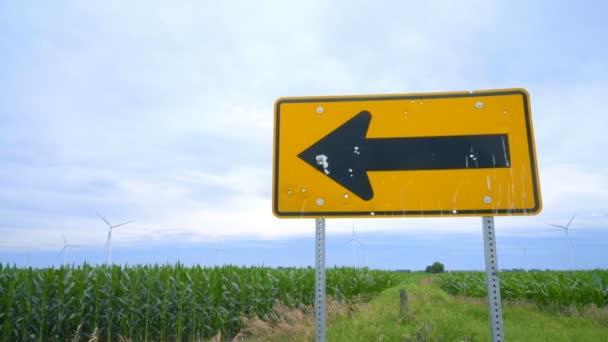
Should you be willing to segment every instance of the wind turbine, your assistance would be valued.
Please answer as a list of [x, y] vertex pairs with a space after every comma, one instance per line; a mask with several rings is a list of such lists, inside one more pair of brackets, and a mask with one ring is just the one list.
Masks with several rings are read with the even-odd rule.
[[566, 237], [568, 244], [568, 252], [569, 256], [570, 270], [572, 270], [573, 263], [572, 260], [572, 246], [571, 241], [569, 237], [569, 229], [571, 224], [576, 216], [577, 215], [573, 215], [571, 219], [569, 221], [565, 226], [561, 225], [551, 224], [548, 225], [562, 229], [565, 231]]
[[81, 245], [73, 244], [68, 244], [66, 237], [62, 234], [63, 239], [64, 241], [64, 245], [59, 254], [63, 253], [64, 257], [64, 263], [63, 261], [64, 268], [67, 264], [67, 261], [68, 249], [72, 247], [81, 247]]
[[360, 241], [360, 240], [356, 238], [354, 224], [353, 226], [353, 234], [351, 239], [346, 242], [346, 244], [350, 243], [352, 244], [353, 262], [353, 267], [355, 268], [357, 267], [356, 252], [356, 246], [357, 244], [362, 247], [364, 248], [365, 256], [365, 263], [367, 268], [367, 246]]
[[111, 238], [113, 229], [117, 228], [118, 227], [126, 225], [136, 221], [128, 221], [120, 224], [114, 225], [110, 224], [110, 222], [101, 215], [102, 214], [97, 213], [98, 217], [104, 221], [108, 226], [108, 233], [106, 245], [106, 253], [107, 257], [106, 264], [110, 265], [111, 261]]
[[224, 250], [221, 246], [221, 239], [218, 239], [218, 245], [216, 249], [217, 258], [217, 262], [218, 266], [222, 264], [222, 260], [221, 255]]
[[524, 246], [520, 246], [521, 249], [523, 253], [523, 255], [524, 263], [523, 261], [524, 266], [524, 270], [526, 271], [528, 270], [527, 259], [527, 248]]

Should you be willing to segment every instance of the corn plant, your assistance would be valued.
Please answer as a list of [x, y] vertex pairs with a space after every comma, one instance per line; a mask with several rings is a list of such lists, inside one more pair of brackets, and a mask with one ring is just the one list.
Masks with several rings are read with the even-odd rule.
[[[525, 300], [545, 307], [550, 306], [566, 307], [571, 305], [582, 307], [592, 304], [600, 308], [608, 305], [608, 270], [593, 270], [591, 271], [572, 271], [562, 272], [558, 271], [534, 272], [507, 272], [501, 273], [500, 278], [501, 295], [503, 299]], [[475, 297], [483, 297], [487, 295], [485, 276], [483, 272], [449, 272], [438, 277], [439, 284], [445, 291], [451, 294]]]
[[[2, 341], [46, 341], [89, 340], [93, 333], [100, 341], [113, 341], [124, 339], [139, 341], [190, 341], [208, 338], [221, 331], [223, 336], [235, 336], [243, 327], [243, 317], [253, 316], [273, 318], [278, 314], [274, 310], [278, 302], [289, 307], [306, 308], [314, 303], [314, 269], [274, 269], [259, 267], [242, 267], [228, 266], [213, 268], [160, 265], [148, 266], [85, 266], [38, 269], [25, 269], [0, 265], [0, 324]], [[366, 300], [398, 282], [397, 275], [391, 272], [343, 268], [327, 269], [327, 294], [340, 301]]]

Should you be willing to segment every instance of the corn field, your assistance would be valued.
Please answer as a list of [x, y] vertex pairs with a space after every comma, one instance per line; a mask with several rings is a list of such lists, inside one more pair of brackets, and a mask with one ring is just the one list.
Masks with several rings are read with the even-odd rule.
[[[101, 341], [131, 340], [136, 341], [190, 341], [210, 337], [221, 331], [223, 336], [234, 336], [243, 328], [242, 317], [253, 316], [273, 318], [273, 308], [278, 302], [290, 307], [310, 308], [314, 299], [314, 269], [275, 269], [256, 267], [237, 267], [229, 266], [213, 268], [174, 266], [85, 266], [41, 269], [24, 269], [0, 265], [0, 324], [2, 341], [88, 341], [91, 336], [96, 336]], [[327, 269], [327, 295], [341, 301], [366, 300], [397, 282], [397, 275], [390, 272], [345, 268]]]
[[[608, 270], [593, 270], [591, 271], [556, 271], [534, 272], [504, 272], [500, 274], [501, 298], [509, 300], [525, 300], [546, 307], [552, 306], [565, 307], [573, 305], [580, 308], [592, 304], [600, 308], [608, 306]], [[487, 297], [485, 274], [481, 272], [453, 272], [443, 274], [438, 277], [438, 282], [442, 289], [451, 294], [473, 297]]]

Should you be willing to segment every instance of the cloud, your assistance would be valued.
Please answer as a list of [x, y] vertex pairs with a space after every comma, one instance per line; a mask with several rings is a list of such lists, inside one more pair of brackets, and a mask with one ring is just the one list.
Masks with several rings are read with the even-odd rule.
[[608, 199], [608, 181], [608, 169], [597, 169], [589, 170], [573, 164], [560, 164], [554, 166], [541, 169], [544, 204], [549, 210], [547, 211], [568, 213], [573, 211], [580, 210], [587, 212], [596, 212], [605, 209]]
[[[116, 243], [128, 245], [146, 241], [214, 240], [221, 236], [228, 238], [282, 239], [313, 235], [312, 220], [277, 220], [270, 211], [273, 102], [279, 96], [414, 92], [525, 86], [531, 93], [544, 206], [543, 214], [533, 217], [496, 218], [501, 232], [540, 234], [546, 223], [566, 221], [573, 213], [581, 213], [575, 224], [601, 229], [606, 221], [589, 213], [606, 213], [608, 163], [602, 154], [608, 147], [602, 100], [607, 89], [606, 48], [595, 43], [603, 36], [594, 14], [577, 8], [574, 12], [552, 3], [526, 4], [526, 11], [511, 3], [471, 2], [466, 6], [444, 2], [413, 4], [360, 2], [306, 2], [286, 6], [281, 2], [247, 3], [128, 3], [112, 1], [69, 5], [11, 6], [0, 15], [9, 32], [24, 32], [1, 41], [6, 72], [1, 75], [0, 114], [0, 224], [5, 248], [58, 248], [62, 231], [76, 243], [99, 245], [105, 242], [105, 226], [93, 215], [98, 209], [112, 220], [138, 220], [116, 234]], [[328, 220], [328, 234], [347, 234], [354, 222], [362, 232], [405, 231], [439, 236], [446, 232], [478, 233], [479, 218], [445, 219], [404, 219]], [[543, 15], [549, 10], [559, 12], [555, 18]]]

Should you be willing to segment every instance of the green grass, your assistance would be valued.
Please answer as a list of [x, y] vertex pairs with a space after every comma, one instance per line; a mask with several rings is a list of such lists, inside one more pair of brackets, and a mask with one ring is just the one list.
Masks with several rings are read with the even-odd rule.
[[[487, 341], [491, 340], [487, 306], [485, 300], [451, 296], [439, 288], [437, 284], [419, 280], [425, 275], [415, 274], [400, 284], [381, 293], [366, 306], [362, 306], [356, 315], [342, 315], [328, 326], [328, 341]], [[584, 314], [567, 315], [559, 311], [551, 311], [520, 303], [505, 303], [503, 315], [506, 341], [608, 341], [608, 319], [605, 310], [601, 319]], [[399, 288], [407, 289], [409, 299], [409, 314], [401, 314], [399, 304]]]
[[[0, 337], [2, 341], [64, 341], [74, 339], [87, 341], [92, 334], [101, 340], [114, 341], [125, 337], [137, 341], [189, 341], [210, 337], [221, 331], [223, 336], [234, 336], [244, 327], [242, 318], [247, 316], [274, 317], [276, 303], [289, 307], [310, 307], [314, 299], [314, 269], [275, 269], [256, 267], [233, 267], [209, 268], [176, 266], [136, 266], [132, 267], [84, 265], [76, 268], [42, 269], [23, 269], [0, 266]], [[390, 272], [333, 268], [327, 270], [327, 293], [332, 298], [343, 301], [366, 301], [399, 281], [397, 275]]]

